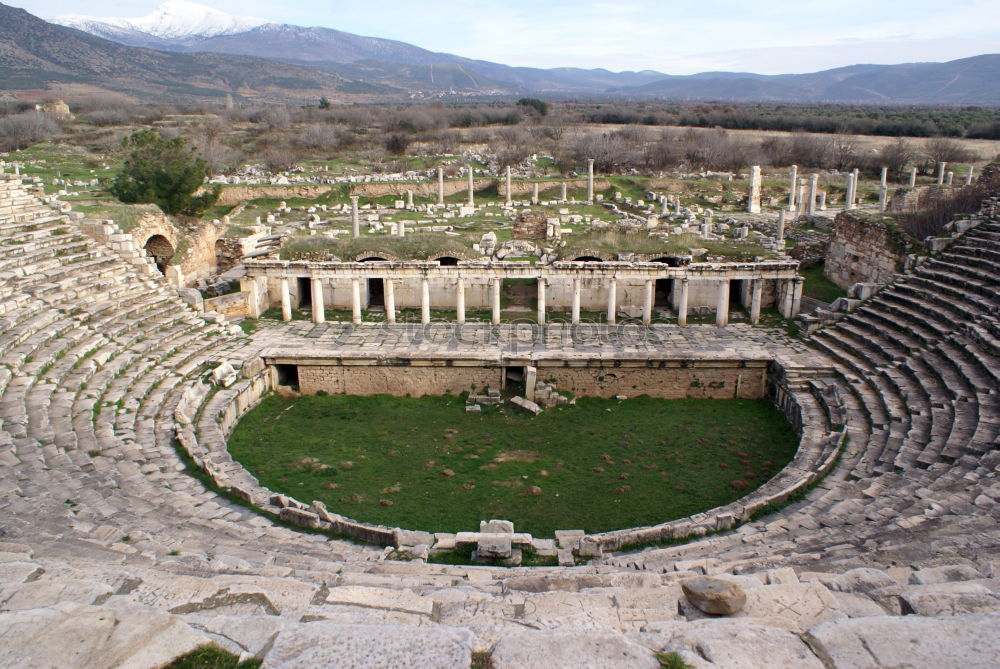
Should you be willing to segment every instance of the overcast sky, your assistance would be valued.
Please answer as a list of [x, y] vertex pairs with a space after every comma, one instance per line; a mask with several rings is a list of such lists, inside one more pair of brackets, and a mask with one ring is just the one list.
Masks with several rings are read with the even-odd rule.
[[[837, 0], [821, 3], [790, 0], [727, 1], [713, 0], [508, 0], [369, 0], [285, 0], [279, 3], [260, 0], [209, 0], [201, 3], [227, 13], [264, 18], [277, 23], [327, 27], [358, 34], [400, 40], [428, 49], [512, 65], [543, 67], [567, 66], [619, 70], [656, 70], [671, 74], [688, 74], [711, 70], [744, 71], [768, 74], [809, 72], [857, 63], [889, 64], [919, 61], [944, 61], [987, 53], [1000, 53], [1000, 0]], [[160, 5], [156, 0], [5, 0], [45, 19], [66, 13], [96, 16], [141, 17]]]

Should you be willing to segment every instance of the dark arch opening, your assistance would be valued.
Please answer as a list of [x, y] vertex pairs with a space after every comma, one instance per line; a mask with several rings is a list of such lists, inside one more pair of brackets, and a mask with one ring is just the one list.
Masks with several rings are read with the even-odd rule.
[[443, 256], [435, 259], [437, 260], [441, 266], [457, 266], [460, 259], [453, 257], [447, 256]]
[[601, 258], [593, 256], [581, 256], [573, 259], [574, 261], [583, 262], [604, 262]]
[[366, 262], [385, 261], [386, 259], [381, 257], [373, 256], [369, 256], [371, 257], [366, 257], [359, 260], [359, 262]]
[[153, 235], [147, 241], [144, 248], [148, 255], [153, 258], [158, 269], [162, 274], [166, 274], [166, 269], [174, 255], [175, 251], [172, 245], [168, 239], [162, 235]]
[[671, 267], [678, 267], [682, 265], [679, 259], [674, 257], [664, 256], [666, 257], [661, 257], [653, 258], [650, 262], [654, 262], [666, 264]]

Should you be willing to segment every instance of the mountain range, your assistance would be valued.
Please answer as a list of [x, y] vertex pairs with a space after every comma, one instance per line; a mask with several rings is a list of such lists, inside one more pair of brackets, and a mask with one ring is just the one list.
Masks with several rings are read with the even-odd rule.
[[711, 100], [893, 104], [1000, 104], [1000, 54], [990, 54], [942, 63], [916, 63], [897, 65], [856, 65], [807, 74], [769, 75], [717, 72], [680, 76], [649, 70], [638, 72], [613, 72], [602, 69], [515, 67], [427, 50], [404, 42], [357, 35], [324, 27], [302, 27], [231, 15], [184, 0], [168, 0], [151, 14], [140, 18], [61, 16], [48, 23], [23, 11], [0, 4], [0, 86], [7, 89], [43, 88], [53, 84], [76, 83], [161, 99], [213, 99], [227, 94], [244, 98], [302, 100], [324, 95], [334, 101], [407, 99], [452, 96], [507, 96], [534, 95], [565, 98]]

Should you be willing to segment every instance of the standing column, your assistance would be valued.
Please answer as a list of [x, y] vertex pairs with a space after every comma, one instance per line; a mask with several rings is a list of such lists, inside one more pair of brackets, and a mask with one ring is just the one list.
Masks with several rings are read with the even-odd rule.
[[944, 181], [945, 170], [947, 163], [945, 162], [939, 162], [937, 165], [937, 185], [943, 185]]
[[282, 319], [287, 322], [292, 320], [289, 281], [287, 277], [282, 277], [280, 290], [281, 292], [281, 299]]
[[573, 289], [571, 307], [571, 323], [574, 325], [579, 324], [580, 316], [581, 283], [579, 278], [573, 278]]
[[953, 184], [953, 180], [954, 174], [951, 170], [946, 173], [946, 182], [945, 182], [947, 186], [951, 186]]
[[495, 325], [500, 324], [501, 314], [501, 289], [502, 281], [500, 278], [492, 279], [492, 294], [491, 298], [492, 314], [491, 322]]
[[645, 325], [651, 325], [652, 319], [652, 314], [654, 291], [654, 281], [647, 279], [644, 284], [643, 299], [643, 304], [642, 323]]
[[505, 174], [506, 186], [505, 205], [509, 208], [512, 204], [512, 184], [511, 167], [507, 165]]
[[762, 296], [763, 279], [757, 279], [753, 281], [751, 303], [751, 311], [750, 315], [752, 324], [756, 325], [759, 323], [761, 310]]
[[779, 215], [776, 238], [776, 243], [779, 248], [784, 248], [784, 243], [785, 227], [786, 223], [785, 221], [786, 215], [784, 210], [779, 211]]
[[467, 204], [470, 208], [475, 206], [474, 199], [474, 175], [473, 168], [470, 164], [467, 168], [468, 172], [468, 199]]
[[761, 209], [761, 170], [760, 166], [755, 165], [751, 167], [750, 173], [748, 205], [747, 211], [750, 213], [760, 213]]
[[360, 294], [360, 278], [352, 278], [352, 322], [359, 325], [362, 321]]
[[845, 196], [845, 210], [850, 210], [854, 209], [855, 197], [855, 175], [851, 172], [848, 176], [847, 186]]
[[465, 285], [464, 278], [459, 277], [457, 281], [456, 290], [456, 318], [458, 324], [465, 324]]
[[444, 197], [444, 179], [443, 168], [439, 166], [437, 169], [438, 187], [438, 206], [444, 206], [445, 202]]
[[588, 171], [587, 194], [587, 201], [592, 204], [594, 201], [594, 159], [588, 159]]
[[260, 305], [260, 289], [257, 277], [248, 278], [248, 301], [247, 306], [249, 318], [259, 318], [261, 314]]
[[359, 196], [351, 196], [351, 205], [352, 237], [356, 239], [360, 237], [360, 232], [359, 213], [358, 204]]
[[717, 327], [727, 327], [729, 318], [730, 284], [729, 279], [723, 279], [720, 283], [717, 298], [717, 304], [716, 323]]
[[396, 323], [396, 312], [394, 290], [394, 281], [390, 278], [384, 278], [384, 298], [386, 318], [387, 323], [391, 325]]
[[795, 277], [791, 310], [791, 317], [793, 317], [799, 313], [801, 306], [802, 293], [804, 281], [804, 277]]
[[414, 209], [413, 190], [406, 190], [407, 200], [407, 209], [410, 210]]
[[790, 279], [783, 282], [783, 289], [781, 313], [784, 318], [791, 318], [792, 314], [792, 308], [794, 296], [794, 279]]
[[794, 212], [796, 207], [796, 197], [797, 175], [797, 165], [792, 165], [790, 169], [789, 203], [788, 210]]
[[314, 323], [320, 324], [325, 322], [325, 305], [322, 281], [318, 278], [312, 278], [312, 319]]
[[878, 206], [880, 212], [885, 212], [887, 207], [887, 188], [883, 186], [879, 190], [879, 199]]
[[546, 321], [546, 280], [540, 277], [537, 281], [537, 321], [539, 325], [544, 325]]
[[818, 174], [811, 174], [809, 177], [809, 197], [807, 213], [811, 216], [815, 215], [816, 207], [817, 190], [818, 182]]
[[914, 188], [916, 184], [917, 170], [916, 166], [910, 169], [909, 184], [909, 188]]
[[887, 167], [882, 167], [880, 174], [880, 188], [887, 188]]
[[568, 189], [567, 185], [564, 181], [561, 185], [561, 202], [566, 203], [568, 200]]
[[538, 182], [534, 182], [532, 189], [532, 205], [538, 205], [540, 201], [539, 194], [539, 186]]
[[678, 326], [687, 326], [688, 297], [689, 289], [689, 279], [683, 278], [681, 281], [680, 292], [678, 306]]
[[607, 323], [613, 326], [616, 322], [616, 315], [617, 309], [616, 305], [617, 297], [617, 280], [613, 277], [610, 281], [607, 304]]
[[397, 231], [398, 237], [403, 238], [405, 237], [405, 220], [401, 219], [397, 221]]
[[422, 324], [426, 325], [430, 323], [430, 307], [429, 284], [428, 278], [426, 276], [421, 278], [421, 320]]
[[819, 207], [818, 207], [820, 211], [825, 211], [827, 208], [826, 202], [827, 194], [824, 190], [819, 193]]
[[968, 186], [972, 185], [973, 176], [974, 172], [974, 165], [968, 165], [967, 168], [966, 178], [965, 185]]

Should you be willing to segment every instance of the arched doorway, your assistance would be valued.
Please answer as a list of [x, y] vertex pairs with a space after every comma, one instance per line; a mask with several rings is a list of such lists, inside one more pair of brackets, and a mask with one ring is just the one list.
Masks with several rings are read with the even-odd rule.
[[436, 258], [436, 261], [442, 266], [458, 266], [459, 259], [455, 257], [445, 256]]
[[580, 262], [604, 262], [601, 258], [594, 256], [580, 256], [573, 259], [573, 261]]
[[155, 264], [162, 274], [166, 274], [166, 270], [175, 253], [175, 249], [167, 238], [162, 235], [153, 235], [147, 241], [144, 247], [147, 254], [154, 259]]

